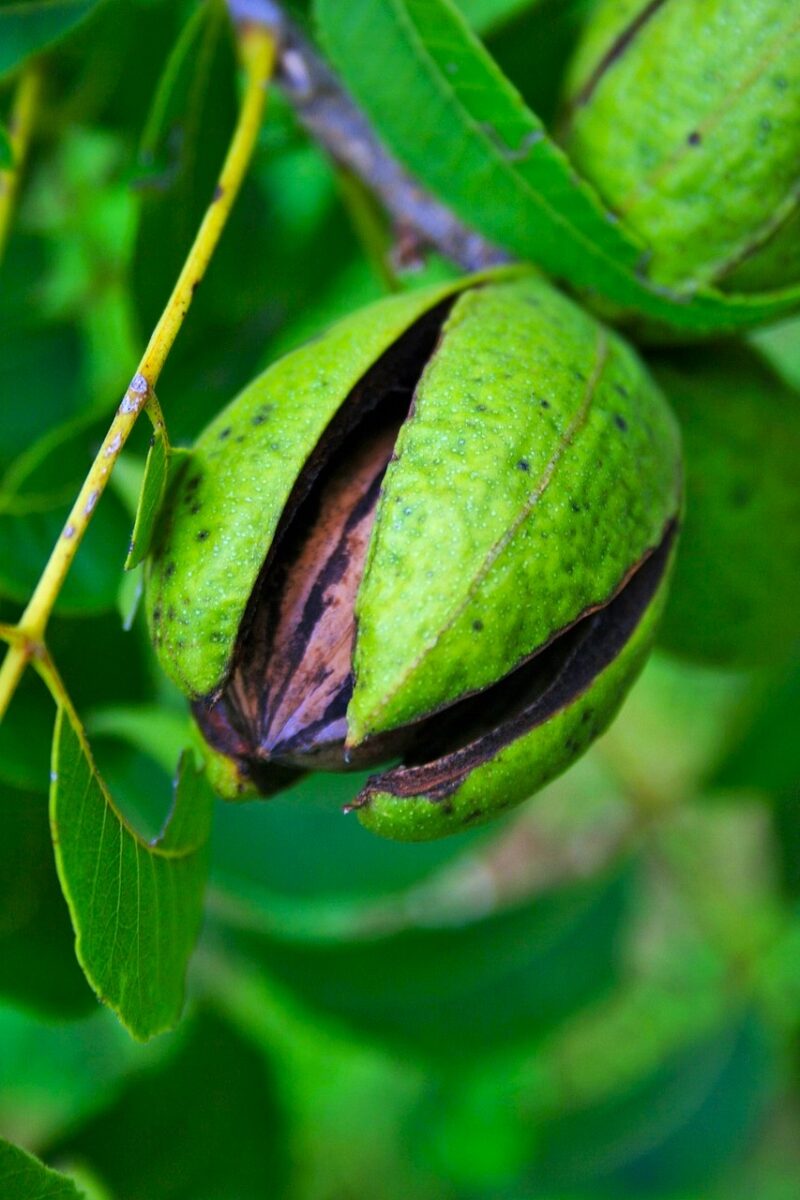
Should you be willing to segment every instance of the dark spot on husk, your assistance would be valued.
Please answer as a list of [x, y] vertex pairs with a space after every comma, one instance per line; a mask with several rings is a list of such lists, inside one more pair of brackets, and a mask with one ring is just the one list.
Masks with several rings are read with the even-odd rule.
[[223, 440], [227, 439], [230, 435], [232, 431], [231, 426], [227, 426], [221, 430], [218, 435], [218, 440]]
[[481, 632], [484, 628], [484, 624], [482, 620], [478, 619], [473, 621], [472, 626], [473, 630], [477, 632]]
[[700, 145], [701, 141], [701, 135], [699, 131], [693, 130], [687, 137], [687, 143], [692, 146], [696, 146]]
[[519, 460], [517, 464], [517, 468], [524, 472], [530, 472], [530, 466], [529, 461], [523, 458]]
[[201, 529], [196, 535], [196, 541], [201, 542], [207, 540], [210, 535], [210, 530], [206, 529]]
[[620, 414], [614, 414], [614, 422], [618, 429], [623, 432], [627, 432], [628, 428], [628, 424], [624, 417]]

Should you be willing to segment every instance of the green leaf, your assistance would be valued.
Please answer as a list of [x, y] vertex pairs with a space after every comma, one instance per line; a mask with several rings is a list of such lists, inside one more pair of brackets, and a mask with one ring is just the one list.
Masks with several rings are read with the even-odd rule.
[[594, 0], [540, 0], [518, 14], [487, 29], [475, 29], [488, 43], [488, 48], [505, 75], [519, 91], [529, 108], [533, 110], [549, 130], [557, 128], [564, 74], [591, 6]]
[[0, 76], [16, 67], [27, 58], [59, 41], [89, 16], [103, 0], [5, 0], [0, 6]]
[[[673, 659], [656, 650], [649, 659], [640, 678], [602, 742], [603, 755], [633, 795], [649, 795], [651, 790], [663, 798], [688, 798], [697, 795], [726, 747], [737, 710], [751, 685], [749, 674], [715, 670]], [[657, 777], [654, 781], [653, 763], [659, 763]]]
[[[636, 1022], [619, 1026], [613, 1019], [577, 1060], [568, 1043], [576, 1021], [534, 1055], [483, 1062], [469, 1058], [459, 1072], [433, 1080], [415, 1115], [407, 1138], [431, 1157], [459, 1195], [507, 1200], [697, 1200], [730, 1199], [729, 1189], [709, 1192], [705, 1187], [729, 1167], [741, 1168], [744, 1154], [762, 1126], [765, 1105], [781, 1103], [774, 1037], [754, 1013], [731, 1012], [730, 999], [721, 995], [726, 983], [718, 979], [719, 1011], [699, 1029], [690, 1030], [622, 1084], [615, 1078], [617, 1061], [637, 1052], [644, 1041], [663, 1038], [673, 1016], [696, 1025], [692, 1001], [672, 979], [671, 986], [649, 986], [636, 1005]], [[575, 1069], [609, 1082], [600, 1096], [589, 1100], [582, 1096]], [[610, 1008], [607, 1004], [588, 1012], [584, 1025]], [[796, 1132], [793, 1118], [786, 1132]], [[697, 983], [696, 963], [690, 977]]]
[[144, 1046], [133, 1041], [110, 1012], [96, 1004], [94, 1014], [76, 1021], [45, 1021], [8, 1004], [0, 1003], [0, 1044], [2, 1048], [2, 1066], [0, 1070], [0, 1129], [12, 1136], [23, 1129], [37, 1147], [42, 1147], [92, 1114], [118, 1091], [123, 1080], [133, 1070], [160, 1058], [169, 1044], [169, 1038], [161, 1038]]
[[165, 153], [171, 124], [184, 99], [184, 93], [193, 68], [193, 60], [204, 51], [203, 42], [204, 32], [208, 23], [219, 19], [220, 13], [219, 5], [207, 0], [197, 6], [183, 25], [167, 56], [142, 134], [139, 149], [139, 160], [146, 172], [145, 180], [158, 169], [158, 160]]
[[[235, 63], [230, 27], [224, 4], [213, 0], [201, 6], [183, 29], [167, 61], [146, 125], [139, 154], [140, 174], [135, 184], [142, 200], [132, 266], [132, 294], [143, 332], [153, 328], [168, 298], [206, 208], [210, 202], [236, 114]], [[187, 334], [192, 345], [204, 299], [202, 287], [178, 347], [180, 355], [187, 353]]]
[[[105, 422], [99, 423], [87, 414], [83, 414], [41, 435], [10, 466], [0, 484], [0, 594], [19, 603], [26, 602], [62, 532], [71, 503], [91, 463], [94, 449], [102, 436]], [[62, 614], [100, 613], [115, 607], [123, 558], [129, 534], [128, 519], [121, 504], [113, 494], [106, 494], [101, 501], [58, 600], [56, 611]], [[42, 387], [58, 388], [57, 380], [42, 381]]]
[[290, 941], [258, 931], [251, 912], [252, 929], [232, 930], [238, 945], [272, 977], [297, 994], [304, 1004], [354, 1028], [360, 1034], [379, 1038], [435, 1057], [458, 1058], [467, 1046], [475, 1052], [514, 1041], [533, 1041], [610, 987], [617, 975], [620, 930], [626, 915], [631, 875], [626, 870], [600, 882], [563, 888], [476, 919], [439, 920], [431, 912], [412, 920], [407, 908], [387, 933], [366, 923], [360, 935], [347, 940]]
[[[0, 783], [24, 791], [47, 793], [47, 766], [52, 728], [52, 703], [32, 673], [23, 677], [9, 709], [0, 724]], [[0, 653], [4, 653], [4, 642], [0, 647]]]
[[712, 786], [727, 788], [753, 788], [773, 793], [795, 789], [800, 778], [800, 741], [797, 736], [797, 716], [800, 709], [800, 663], [795, 661], [785, 671], [769, 676], [760, 689], [750, 688], [738, 715], [734, 714], [728, 745], [710, 781]]
[[536, 1130], [536, 1148], [531, 1177], [538, 1187], [524, 1196], [606, 1197], [620, 1200], [681, 1195], [694, 1195], [740, 1153], [743, 1143], [758, 1121], [776, 1083], [773, 1039], [756, 1017], [748, 1013], [680, 1051], [656, 1071], [609, 1100], [544, 1121]]
[[800, 318], [794, 317], [779, 324], [753, 333], [752, 339], [760, 350], [789, 384], [800, 391]]
[[544, 0], [456, 0], [457, 7], [474, 30], [483, 35], [519, 15], [542, 4]]
[[[344, 817], [340, 809], [355, 797], [366, 775], [318, 774], [304, 778], [286, 794], [266, 804], [221, 805], [215, 817], [212, 841], [212, 883], [234, 906], [243, 897], [256, 906], [272, 928], [279, 928], [286, 936], [317, 939], [327, 931], [354, 929], [368, 906], [394, 896], [496, 836], [496, 830], [474, 829], [446, 840], [407, 845], [373, 837], [354, 819]], [[85, 724], [94, 744], [113, 739], [128, 747], [128, 762], [121, 750], [110, 759], [104, 756], [104, 768], [138, 822], [156, 829], [164, 817], [145, 792], [161, 792], [181, 747], [186, 744], [190, 723], [181, 698], [179, 710], [153, 704], [103, 706], [90, 711]], [[145, 771], [142, 756], [157, 764], [153, 772]]]
[[798, 801], [798, 781], [800, 777], [800, 740], [797, 736], [797, 715], [800, 710], [800, 663], [796, 661], [782, 672], [772, 673], [750, 689], [730, 721], [725, 752], [718, 759], [709, 781], [710, 788], [749, 792], [754, 790], [766, 798], [770, 806], [780, 880], [784, 894], [796, 901], [800, 896], [800, 805]]
[[[166, 366], [161, 386], [166, 397], [180, 397], [180, 403], [168, 406], [172, 441], [193, 439], [204, 423], [255, 375], [266, 338], [287, 312], [286, 291], [291, 291], [291, 308], [306, 295], [333, 255], [341, 256], [341, 242], [328, 231], [319, 248], [309, 243], [305, 224], [290, 246], [285, 224], [268, 206], [256, 159], [245, 181], [221, 240]], [[159, 316], [215, 188], [217, 177], [236, 120], [237, 68], [228, 15], [221, 0], [213, 0], [200, 8], [185, 26], [163, 68], [162, 81], [152, 108], [140, 154], [140, 178], [136, 182], [140, 210], [132, 268], [132, 298], [143, 338]], [[289, 207], [298, 192], [304, 191], [299, 210], [311, 203], [306, 172], [295, 172], [290, 195], [279, 197], [282, 207]], [[320, 165], [319, 151], [306, 145], [306, 153]], [[273, 155], [263, 155], [268, 174]], [[300, 257], [306, 265], [302, 272], [296, 269]], [[331, 169], [324, 165], [319, 168], [327, 178]]]
[[75, 960], [70, 923], [54, 868], [45, 797], [3, 788], [0, 792], [0, 994], [38, 1012], [63, 1019], [83, 1015], [97, 1006]]
[[120, 583], [117, 598], [117, 609], [122, 622], [122, 628], [128, 633], [133, 627], [144, 590], [144, 574], [143, 563], [138, 568], [134, 568], [124, 575]]
[[[127, 533], [126, 518], [115, 498], [107, 496], [101, 503], [58, 601], [56, 611], [62, 614], [97, 614], [114, 608]], [[0, 594], [18, 603], [24, 603], [32, 591], [47, 561], [51, 550], [61, 535], [67, 508], [43, 512], [31, 512], [19, 515], [0, 514]]]
[[68, 1168], [70, 1176], [87, 1200], [115, 1200], [95, 1175], [86, 1168], [84, 1164], [77, 1164], [69, 1162], [65, 1164]]
[[[117, 614], [110, 613], [85, 620], [57, 617], [52, 619], [48, 631], [48, 644], [64, 678], [68, 679], [75, 705], [93, 711], [140, 706], [151, 686], [150, 669], [139, 649], [139, 643], [121, 628]], [[51, 698], [34, 672], [29, 671], [23, 678], [0, 725], [0, 783], [19, 790], [47, 796], [53, 724], [53, 706]], [[169, 769], [170, 776], [178, 753], [172, 757]]]
[[124, 566], [125, 570], [131, 570], [143, 562], [150, 552], [158, 518], [168, 486], [178, 467], [190, 456], [190, 452], [170, 447], [165, 428], [161, 426], [156, 430], [146, 459], [129, 551]]
[[13, 166], [14, 159], [12, 146], [6, 129], [4, 125], [0, 122], [0, 171]]
[[533, 261], [576, 286], [596, 291], [627, 310], [641, 313], [678, 328], [705, 332], [736, 329], [777, 318], [800, 304], [800, 290], [744, 298], [705, 290], [690, 294], [670, 293], [643, 277], [644, 249], [603, 207], [593, 189], [577, 175], [564, 153], [549, 139], [541, 121], [526, 105], [450, 0], [355, 0], [345, 5], [333, 0], [317, 0], [316, 11], [326, 45], [338, 70], [384, 140], [415, 176], [468, 223], [519, 257]]
[[37, 1159], [7, 1141], [0, 1139], [0, 1194], [4, 1200], [80, 1200], [84, 1196], [67, 1177], [49, 1169]]
[[[110, 612], [100, 617], [82, 618], [54, 618], [49, 625], [47, 641], [52, 655], [69, 684], [73, 701], [80, 710], [97, 707], [101, 705], [139, 702], [152, 694], [152, 667], [145, 657], [136, 638], [122, 630], [117, 613]], [[45, 776], [44, 791], [48, 789], [49, 755], [42, 764]], [[48, 734], [52, 736], [52, 705], [50, 701], [49, 708]]]
[[132, 1077], [111, 1106], [49, 1150], [58, 1160], [88, 1162], [106, 1184], [116, 1200], [222, 1200], [258, 1200], [285, 1195], [287, 1167], [287, 1130], [265, 1057], [217, 1017], [203, 1013], [188, 1023], [167, 1059]]
[[216, 816], [213, 836], [212, 879], [235, 909], [244, 897], [263, 921], [265, 930], [303, 940], [352, 935], [370, 904], [397, 895], [487, 841], [493, 833], [477, 829], [441, 841], [405, 844], [375, 837], [341, 812], [342, 806], [354, 799], [365, 779], [365, 775], [314, 774], [268, 804], [222, 806]]
[[65, 323], [46, 322], [31, 315], [41, 311], [41, 301], [32, 283], [41, 274], [41, 244], [14, 236], [9, 244], [0, 290], [0, 388], [7, 399], [3, 408], [3, 436], [0, 448], [0, 472], [4, 470], [47, 431], [53, 437], [53, 427], [76, 414], [83, 400], [84, 358], [79, 338], [74, 327]]
[[149, 844], [141, 840], [121, 816], [96, 769], [84, 733], [63, 710], [59, 708], [54, 733], [50, 811], [58, 872], [75, 928], [77, 957], [93, 988], [136, 1038], [144, 1040], [176, 1025], [182, 1008], [185, 970], [199, 930], [207, 863], [206, 851], [211, 822], [212, 796], [203, 777], [184, 756], [179, 765], [172, 813], [159, 839]]
[[190, 720], [184, 707], [176, 712], [156, 703], [139, 705], [105, 707], [91, 713], [86, 721], [87, 729], [92, 736], [118, 738], [149, 756], [170, 775], [174, 764], [187, 744], [190, 733]]

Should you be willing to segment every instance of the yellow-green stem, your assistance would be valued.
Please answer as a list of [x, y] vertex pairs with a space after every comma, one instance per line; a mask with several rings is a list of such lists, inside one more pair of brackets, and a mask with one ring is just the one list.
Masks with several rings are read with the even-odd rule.
[[211, 201], [171, 295], [95, 459], [30, 600], [16, 627], [20, 636], [13, 640], [0, 672], [0, 721], [30, 659], [47, 660], [44, 638], [47, 623], [77, 551], [121, 451], [142, 409], [148, 406], [155, 423], [160, 419], [154, 387], [215, 249], [253, 153], [264, 112], [267, 85], [272, 73], [275, 55], [274, 39], [264, 28], [249, 25], [240, 32], [240, 48], [246, 75], [246, 86], [237, 125]]
[[26, 158], [41, 92], [42, 80], [40, 64], [34, 61], [25, 68], [18, 82], [8, 122], [8, 131], [12, 157], [11, 165], [6, 170], [0, 170], [0, 260], [4, 252], [23, 166]]

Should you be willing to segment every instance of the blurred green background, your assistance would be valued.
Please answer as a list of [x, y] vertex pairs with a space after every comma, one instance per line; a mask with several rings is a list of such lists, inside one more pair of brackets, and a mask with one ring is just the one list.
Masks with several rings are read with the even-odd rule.
[[[54, 871], [46, 813], [52, 704], [34, 676], [26, 678], [0, 731], [0, 1134], [80, 1178], [89, 1196], [134, 1200], [481, 1200], [798, 1200], [800, 1191], [800, 658], [790, 648], [771, 670], [712, 670], [657, 652], [609, 733], [570, 772], [505, 821], [447, 842], [412, 847], [378, 841], [340, 812], [359, 780], [319, 777], [268, 803], [216, 808], [211, 883], [201, 944], [191, 966], [186, 1017], [179, 1030], [140, 1047], [96, 1001], [75, 962], [71, 927]], [[238, 77], [224, 8], [163, 0], [108, 0], [46, 59], [44, 102], [17, 216], [0, 274], [0, 621], [18, 616], [178, 270], [208, 196], [233, 123]], [[174, 441], [186, 443], [260, 366], [381, 290], [385, 281], [359, 236], [363, 197], [335, 173], [274, 94], [253, 170], [158, 388]], [[49, 640], [114, 795], [139, 829], [152, 837], [166, 816], [170, 777], [187, 722], [183, 702], [156, 670], [140, 614], [131, 617], [136, 579], [121, 574], [149, 431], [138, 428], [63, 592]], [[581, 5], [470, 2], [463, 6], [535, 109], [552, 117], [557, 79]], [[800, 385], [800, 322], [753, 338], [788, 383]], [[196, 54], [173, 56], [188, 21], [196, 22]], [[401, 283], [410, 287], [448, 268], [435, 260]], [[6, 113], [12, 89], [0, 81], [0, 113]], [[536, 71], [519, 48], [536, 45]]]

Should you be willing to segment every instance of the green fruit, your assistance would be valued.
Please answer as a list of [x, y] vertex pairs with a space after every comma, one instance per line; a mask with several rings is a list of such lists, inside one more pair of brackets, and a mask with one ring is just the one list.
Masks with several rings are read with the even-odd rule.
[[641, 239], [645, 251], [642, 267], [656, 282], [688, 288], [711, 283], [736, 291], [766, 290], [800, 282], [800, 6], [793, 0], [597, 0], [568, 76], [564, 126], [564, 143], [577, 168], [594, 184], [611, 210]]
[[363, 823], [389, 836], [415, 840], [449, 833], [518, 803], [571, 763], [609, 722], [647, 654], [663, 599], [679, 507], [681, 473], [678, 431], [663, 399], [628, 346], [535, 276], [505, 271], [384, 300], [355, 314], [267, 370], [207, 427], [169, 497], [149, 571], [147, 603], [152, 638], [165, 669], [194, 702], [195, 718], [216, 753], [215, 779], [229, 797], [245, 786], [270, 793], [299, 770], [360, 768], [401, 760], [369, 781], [354, 804]]
[[701, 351], [688, 350], [652, 360], [652, 369], [681, 423], [686, 466], [686, 511], [680, 549], [661, 634], [662, 644], [675, 653], [714, 665], [742, 666], [772, 663], [787, 657], [800, 635], [800, 491], [797, 486], [800, 457], [800, 396], [785, 385], [751, 348], [726, 342]]

